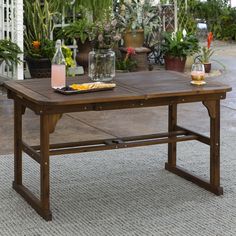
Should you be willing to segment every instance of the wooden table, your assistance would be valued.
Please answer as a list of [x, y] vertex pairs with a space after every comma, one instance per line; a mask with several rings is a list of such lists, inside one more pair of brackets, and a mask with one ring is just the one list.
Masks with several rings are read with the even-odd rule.
[[[205, 86], [192, 86], [190, 83], [190, 78], [185, 77], [181, 74], [173, 72], [159, 71], [154, 72], [148, 72], [132, 73], [117, 75], [116, 80], [117, 87], [112, 91], [104, 91], [93, 93], [70, 95], [62, 95], [54, 92], [50, 86], [50, 80], [45, 79], [18, 81], [11, 81], [4, 83], [8, 93], [8, 98], [14, 99], [14, 175], [13, 188], [46, 220], [52, 220], [52, 215], [50, 210], [49, 173], [49, 156], [69, 153], [73, 153], [132, 147], [157, 144], [168, 143], [168, 162], [164, 165], [166, 169], [196, 184], [201, 187], [218, 195], [223, 194], [223, 189], [220, 185], [220, 100], [226, 98], [226, 92], [231, 91], [230, 87], [214, 81], [214, 79], [210, 79]], [[118, 109], [148, 107], [162, 106], [167, 105], [169, 110], [168, 121], [168, 132], [155, 134], [132, 137], [126, 137], [104, 140], [95, 140], [80, 142], [53, 144], [50, 145], [49, 136], [54, 130], [57, 122], [63, 113], [76, 112], [96, 111]], [[186, 141], [197, 140], [210, 146], [210, 181], [204, 180], [189, 173], [176, 165], [176, 154], [177, 142]], [[210, 138], [177, 125], [177, 104], [184, 103], [191, 103], [193, 102], [202, 102], [207, 109], [210, 117]], [[36, 198], [22, 183], [22, 150], [30, 156], [40, 165], [40, 199]], [[36, 146], [30, 146], [22, 140], [22, 115], [24, 114], [26, 107], [34, 111], [40, 118], [40, 145]], [[76, 82], [86, 82], [85, 77]], [[69, 79], [68, 83], [73, 83]]]

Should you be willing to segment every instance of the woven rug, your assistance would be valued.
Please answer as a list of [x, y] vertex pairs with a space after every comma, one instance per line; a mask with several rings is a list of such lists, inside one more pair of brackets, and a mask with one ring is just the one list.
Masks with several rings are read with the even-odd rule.
[[[236, 134], [222, 138], [221, 150], [222, 154], [221, 174], [222, 184], [224, 188], [224, 195], [219, 197], [175, 175], [164, 170], [164, 164], [167, 158], [167, 145], [161, 145], [138, 148], [88, 153], [72, 155], [51, 157], [51, 208], [53, 215], [53, 221], [46, 222], [10, 187], [13, 177], [13, 155], [0, 156], [0, 236], [16, 235], [20, 236], [63, 235], [102, 236], [106, 235], [129, 236], [149, 235], [206, 236], [236, 235], [236, 160], [235, 156], [236, 150], [235, 140]], [[204, 177], [209, 176], [209, 148], [205, 145], [196, 142], [178, 143], [178, 161], [180, 165]], [[24, 182], [32, 191], [38, 194], [39, 178], [39, 169], [36, 163], [25, 155], [24, 160]]]

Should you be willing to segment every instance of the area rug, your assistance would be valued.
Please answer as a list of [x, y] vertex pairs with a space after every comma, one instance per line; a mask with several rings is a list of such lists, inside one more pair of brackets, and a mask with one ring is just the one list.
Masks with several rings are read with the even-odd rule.
[[[136, 148], [51, 157], [51, 208], [53, 215], [53, 220], [49, 222], [44, 221], [11, 187], [13, 176], [13, 155], [0, 156], [0, 236], [6, 236], [15, 235], [19, 236], [68, 235], [95, 236], [123, 236], [149, 236], [153, 235], [162, 236], [166, 235], [189, 236], [206, 236], [236, 235], [236, 154], [235, 134], [222, 137], [221, 150], [222, 161], [221, 166], [221, 182], [224, 189], [224, 195], [219, 197], [165, 170], [164, 165], [167, 158], [167, 145], [150, 146], [142, 148]], [[185, 168], [197, 173], [203, 177], [209, 177], [209, 147], [197, 142], [178, 143], [178, 163]], [[37, 164], [28, 157], [24, 155], [24, 181], [31, 190], [38, 194], [39, 176], [39, 169]]]

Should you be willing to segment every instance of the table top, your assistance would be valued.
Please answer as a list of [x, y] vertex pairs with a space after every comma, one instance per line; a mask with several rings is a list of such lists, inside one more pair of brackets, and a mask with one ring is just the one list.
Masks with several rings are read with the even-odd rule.
[[[224, 93], [231, 91], [231, 87], [215, 81], [211, 78], [206, 80], [207, 84], [203, 86], [194, 86], [190, 84], [191, 78], [178, 72], [164, 71], [143, 71], [145, 72], [125, 73], [117, 74], [115, 79], [116, 87], [114, 90], [103, 91], [90, 93], [69, 95], [65, 95], [54, 92], [50, 85], [50, 79], [35, 79], [19, 81], [7, 81], [4, 85], [7, 90], [16, 94], [20, 97], [40, 105], [66, 105], [95, 103], [119, 101], [142, 100], [147, 100], [152, 98], [175, 97], [179, 97], [206, 94], [217, 94]], [[88, 78], [85, 76], [78, 78], [71, 78], [67, 80], [67, 84], [89, 82]]]

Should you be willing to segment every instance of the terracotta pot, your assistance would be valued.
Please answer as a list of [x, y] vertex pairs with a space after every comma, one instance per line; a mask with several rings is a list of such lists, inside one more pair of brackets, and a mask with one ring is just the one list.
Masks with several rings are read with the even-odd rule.
[[87, 40], [86, 40], [83, 44], [79, 38], [77, 41], [78, 51], [78, 53], [76, 57], [76, 60], [79, 65], [83, 66], [83, 67], [86, 71], [88, 67], [88, 55], [91, 50], [92, 52], [92, 45], [91, 41]]
[[171, 70], [180, 72], [184, 72], [185, 65], [186, 59], [187, 58], [181, 58], [168, 56], [164, 56], [165, 64], [165, 69], [167, 70]]
[[124, 36], [124, 47], [129, 47], [138, 48], [143, 46], [144, 42], [144, 30], [140, 29], [142, 30], [128, 31], [127, 30]]
[[205, 72], [208, 73], [210, 73], [211, 69], [211, 63], [204, 63]]
[[49, 58], [36, 58], [26, 57], [26, 59], [28, 66], [30, 72], [31, 78], [50, 78], [51, 76], [51, 62]]

